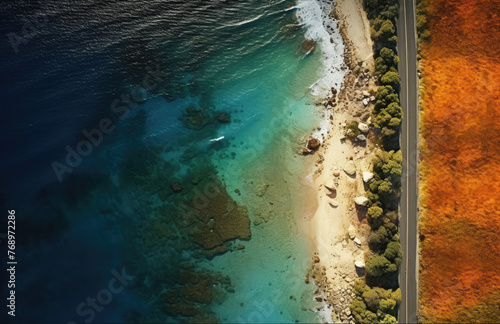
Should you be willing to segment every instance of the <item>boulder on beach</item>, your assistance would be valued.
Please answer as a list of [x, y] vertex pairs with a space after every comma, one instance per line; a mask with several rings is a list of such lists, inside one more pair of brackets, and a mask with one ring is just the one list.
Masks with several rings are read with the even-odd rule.
[[359, 261], [355, 261], [355, 267], [358, 268], [365, 268], [365, 264], [364, 261], [358, 260]]
[[334, 183], [333, 179], [329, 179], [324, 185], [329, 191], [334, 192], [336, 191], [335, 181]]
[[359, 141], [366, 141], [366, 136], [362, 134], [359, 135], [355, 138]]
[[321, 143], [318, 139], [314, 138], [312, 138], [308, 140], [307, 144], [307, 148], [311, 150], [316, 150], [320, 147]]
[[356, 197], [355, 200], [354, 200], [357, 205], [362, 206], [367, 206], [369, 202], [369, 199], [363, 196], [358, 196], [360, 197]]
[[366, 97], [370, 97], [370, 93], [369, 92], [365, 90], [366, 91], [362, 91], [363, 96]]
[[356, 228], [351, 224], [348, 229], [348, 234], [351, 239], [354, 239], [356, 236]]
[[353, 241], [358, 245], [361, 245], [361, 242], [359, 238], [355, 237]]
[[339, 206], [339, 202], [335, 200], [333, 200], [329, 202], [329, 205], [334, 208], [337, 208]]
[[373, 173], [369, 172], [364, 172], [362, 173], [363, 179], [363, 180], [366, 184], [367, 183], [371, 180], [373, 179], [374, 175]]
[[367, 124], [363, 123], [359, 123], [358, 126], [358, 128], [361, 132], [366, 133], [369, 131], [369, 126]]
[[353, 161], [350, 161], [346, 163], [346, 164], [343, 168], [344, 172], [348, 174], [349, 175], [355, 175], [356, 171], [356, 168]]
[[363, 102], [364, 106], [368, 106], [369, 102], [369, 100], [370, 99], [367, 98], [363, 99]]

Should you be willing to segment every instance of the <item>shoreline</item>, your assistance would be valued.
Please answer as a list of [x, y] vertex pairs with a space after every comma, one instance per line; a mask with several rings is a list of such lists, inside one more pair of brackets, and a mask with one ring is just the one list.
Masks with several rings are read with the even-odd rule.
[[[367, 132], [361, 132], [367, 139], [366, 141], [350, 140], [345, 138], [346, 124], [352, 121], [361, 122], [369, 125], [372, 113], [373, 103], [370, 99], [376, 88], [375, 79], [372, 75], [374, 63], [369, 23], [360, 0], [356, 0], [355, 5], [350, 1], [338, 0], [333, 9], [331, 16], [339, 22], [339, 27], [345, 48], [344, 62], [349, 68], [337, 97], [336, 105], [325, 109], [331, 109], [330, 130], [317, 152], [318, 158], [311, 169], [314, 191], [310, 197], [305, 197], [303, 201], [315, 201], [316, 209], [303, 225], [309, 229], [309, 236], [314, 246], [314, 254], [311, 267], [305, 278], [306, 282], [310, 280], [318, 287], [315, 299], [321, 303], [316, 309], [326, 322], [350, 322], [354, 320], [349, 309], [350, 302], [355, 297], [353, 289], [355, 280], [362, 278], [362, 273], [357, 272], [354, 265], [355, 261], [364, 261], [364, 256], [369, 250], [366, 242], [370, 229], [366, 219], [366, 207], [355, 206], [354, 199], [365, 194], [365, 185], [362, 176], [362, 172], [372, 172], [372, 162], [377, 146], [370, 141], [375, 136], [370, 128]], [[351, 176], [352, 170], [348, 170], [353, 164], [356, 173]], [[326, 189], [325, 184], [330, 188], [334, 185], [336, 190]]]

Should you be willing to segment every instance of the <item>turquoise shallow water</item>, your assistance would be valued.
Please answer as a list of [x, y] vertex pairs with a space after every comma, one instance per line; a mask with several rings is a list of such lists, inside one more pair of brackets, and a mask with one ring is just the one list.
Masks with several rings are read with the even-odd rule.
[[[336, 34], [328, 34], [322, 21], [325, 12], [315, 1], [251, 0], [241, 2], [224, 1], [114, 2], [97, 6], [90, 1], [68, 6], [48, 3], [45, 9], [53, 20], [18, 54], [2, 62], [2, 69], [22, 71], [3, 92], [13, 108], [5, 132], [20, 133], [16, 145], [8, 145], [1, 169], [17, 186], [2, 189], [2, 205], [16, 208], [25, 225], [18, 248], [25, 261], [20, 267], [19, 308], [25, 315], [19, 322], [59, 323], [88, 321], [91, 313], [78, 311], [78, 305], [107, 286], [114, 269], [125, 268], [135, 279], [102, 310], [93, 312], [92, 322], [204, 322], [217, 318], [223, 322], [316, 322], [320, 320], [314, 311], [313, 286], [303, 283], [310, 261], [312, 246], [300, 226], [300, 198], [308, 189], [305, 180], [312, 157], [304, 158], [296, 153], [324, 118], [314, 102], [329, 87], [341, 82], [339, 54], [344, 50]], [[226, 242], [229, 252], [209, 258], [194, 238], [200, 221], [185, 212], [195, 194], [211, 181], [221, 184], [238, 204], [247, 208], [253, 238]], [[83, 138], [81, 131], [95, 129], [103, 118], [109, 118], [114, 128], [60, 183], [50, 166], [53, 161], [64, 163], [67, 145], [75, 149]], [[187, 107], [194, 107], [206, 122], [190, 128], [185, 116]], [[187, 300], [191, 284], [206, 292], [203, 284], [210, 281], [210, 298], [196, 296]], [[33, 8], [12, 2], [8, 7], [14, 17], [30, 14]], [[316, 48], [310, 53], [302, 46], [306, 37], [316, 40]], [[230, 123], [221, 123], [214, 118], [220, 113], [229, 113]], [[180, 317], [166, 305], [176, 305], [183, 301]], [[172, 191], [171, 183], [180, 183], [184, 188], [179, 194]], [[20, 67], [34, 65], [24, 72]]]

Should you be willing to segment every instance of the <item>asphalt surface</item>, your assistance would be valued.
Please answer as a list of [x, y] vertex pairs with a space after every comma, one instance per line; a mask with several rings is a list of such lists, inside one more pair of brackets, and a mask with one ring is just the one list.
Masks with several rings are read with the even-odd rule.
[[399, 311], [399, 323], [417, 323], [417, 307], [418, 301], [417, 278], [418, 271], [417, 234], [417, 202], [418, 188], [417, 172], [418, 118], [418, 94], [416, 30], [415, 23], [415, 0], [400, 0], [400, 13], [397, 26], [399, 65], [399, 71], [402, 79], [400, 96], [403, 113], [402, 131], [400, 140], [403, 154], [403, 163], [402, 194], [400, 208], [401, 213], [400, 226], [400, 237], [403, 250], [403, 259], [399, 276], [400, 286], [402, 293], [402, 300]]

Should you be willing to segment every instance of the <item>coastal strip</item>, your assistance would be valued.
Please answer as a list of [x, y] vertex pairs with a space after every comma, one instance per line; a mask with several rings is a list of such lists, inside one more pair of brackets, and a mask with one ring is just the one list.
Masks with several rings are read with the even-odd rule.
[[338, 21], [345, 48], [344, 54], [345, 62], [349, 70], [338, 93], [331, 93], [336, 98], [334, 107], [325, 106], [332, 110], [329, 123], [331, 129], [317, 152], [318, 158], [313, 168], [313, 179], [316, 195], [309, 198], [317, 201], [317, 209], [309, 223], [311, 238], [315, 244], [316, 250], [310, 272], [305, 277], [306, 282], [313, 281], [319, 288], [316, 300], [322, 303], [317, 309], [325, 322], [353, 322], [354, 318], [349, 308], [351, 301], [355, 297], [354, 288], [355, 281], [359, 276], [354, 265], [356, 261], [363, 264], [368, 247], [367, 238], [371, 229], [366, 220], [366, 206], [356, 205], [355, 200], [365, 194], [365, 184], [363, 174], [368, 182], [371, 173], [372, 163], [377, 146], [374, 142], [375, 136], [370, 126], [376, 86], [376, 80], [372, 75], [374, 66], [369, 24], [360, 0], [353, 1], [339, 0], [330, 15]]
[[324, 321], [357, 323], [382, 322], [396, 322], [399, 305], [401, 301], [401, 291], [398, 287], [398, 270], [402, 260], [402, 249], [399, 241], [398, 224], [399, 218], [398, 209], [401, 192], [402, 156], [399, 147], [399, 136], [402, 114], [399, 101], [400, 77], [397, 69], [399, 60], [396, 53], [397, 38], [395, 25], [398, 14], [398, 4], [395, 0], [388, 3], [371, 2], [364, 7], [362, 1], [338, 1], [332, 14], [340, 23], [340, 28], [346, 48], [345, 63], [350, 69], [338, 94], [332, 89], [333, 98], [328, 99], [326, 107], [333, 106], [330, 123], [332, 128], [319, 150], [313, 177], [318, 193], [318, 208], [311, 221], [312, 237], [316, 244], [316, 251], [306, 282], [312, 277], [319, 288], [315, 299], [320, 302], [325, 301], [325, 307], [318, 307]]

